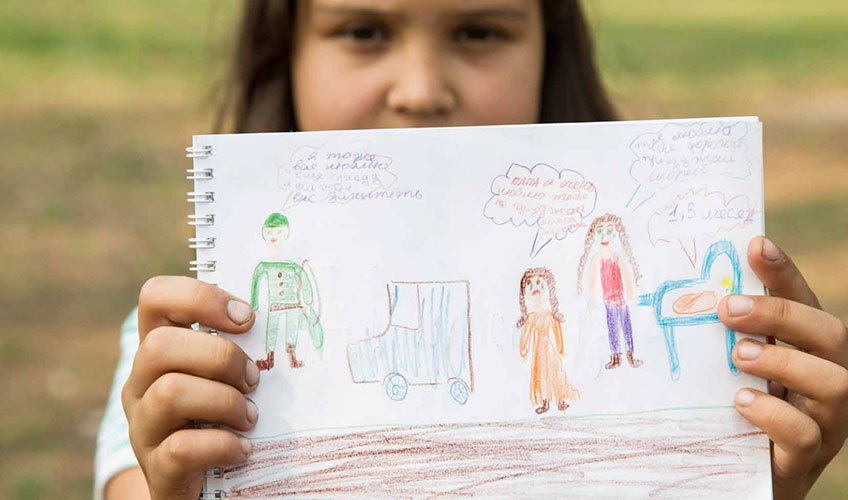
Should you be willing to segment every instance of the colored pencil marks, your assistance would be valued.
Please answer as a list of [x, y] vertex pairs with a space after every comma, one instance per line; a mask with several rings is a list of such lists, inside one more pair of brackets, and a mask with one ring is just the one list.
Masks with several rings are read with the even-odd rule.
[[[730, 241], [722, 240], [714, 243], [709, 247], [699, 277], [689, 279], [665, 281], [654, 292], [640, 296], [640, 305], [652, 307], [656, 321], [663, 329], [672, 380], [679, 380], [681, 371], [676, 344], [676, 327], [720, 323], [717, 308], [719, 300], [726, 295], [740, 293], [742, 288], [742, 278], [741, 265], [737, 251]], [[736, 333], [731, 329], [725, 328], [726, 357], [729, 368], [735, 374], [740, 373], [732, 361], [731, 353], [736, 341]]]
[[286, 193], [286, 200], [283, 204], [283, 210], [301, 203], [314, 204], [342, 204], [354, 201], [393, 200], [420, 200], [424, 197], [421, 189], [410, 187], [399, 188], [395, 186], [398, 176], [391, 169], [394, 160], [389, 156], [371, 151], [370, 144], [366, 141], [344, 143], [336, 141], [331, 141], [319, 146], [305, 145], [295, 150], [288, 161], [277, 170], [277, 187]]
[[640, 135], [631, 142], [630, 148], [635, 158], [629, 169], [630, 175], [638, 184], [627, 203], [627, 207], [636, 210], [652, 198], [660, 191], [671, 186], [690, 181], [723, 176], [742, 179], [751, 175], [751, 161], [748, 157], [747, 148], [748, 125], [742, 121], [729, 123], [717, 122], [684, 124], [670, 123], [663, 126], [658, 132]]
[[672, 304], [672, 308], [675, 314], [680, 316], [700, 314], [715, 309], [718, 302], [715, 291], [700, 291], [702, 292], [688, 293], [684, 294], [677, 298]]
[[568, 382], [561, 357], [564, 353], [564, 343], [562, 327], [563, 318], [558, 309], [559, 303], [556, 294], [556, 285], [554, 275], [549, 269], [540, 267], [527, 270], [521, 277], [519, 299], [521, 314], [516, 326], [521, 329], [520, 346], [520, 354], [522, 358], [531, 357], [530, 395], [531, 402], [537, 406], [535, 413], [540, 415], [548, 411], [552, 403], [556, 403], [558, 410], [564, 411], [570, 406], [566, 401], [579, 399], [579, 391]]
[[437, 281], [403, 282], [389, 282], [386, 287], [389, 311], [387, 325], [377, 334], [349, 344], [347, 348], [347, 361], [352, 381], [356, 383], [382, 383], [387, 397], [395, 402], [406, 399], [410, 386], [447, 384], [449, 394], [454, 401], [462, 405], [468, 401], [474, 385], [471, 351], [471, 306], [469, 281]]
[[610, 360], [604, 367], [609, 370], [621, 366], [622, 351], [618, 332], [621, 331], [626, 345], [626, 359], [632, 368], [642, 367], [643, 361], [635, 357], [635, 346], [631, 318], [628, 304], [635, 302], [635, 288], [641, 276], [622, 218], [614, 214], [608, 213], [594, 219], [586, 234], [583, 253], [579, 261], [577, 275], [577, 295], [583, 295], [584, 274], [588, 265], [588, 276], [586, 280], [588, 284], [587, 303], [590, 312], [594, 310], [599, 296], [603, 302], [606, 313], [607, 326], [610, 351]]
[[290, 229], [288, 217], [278, 212], [274, 212], [267, 217], [262, 228], [262, 237], [269, 255], [269, 259], [258, 263], [254, 269], [251, 280], [251, 305], [255, 311], [260, 308], [259, 293], [262, 286], [266, 289], [266, 297], [267, 311], [264, 311], [265, 333], [265, 348], [266, 358], [257, 360], [256, 365], [261, 370], [271, 370], [274, 366], [279, 332], [283, 332], [290, 368], [295, 369], [303, 367], [303, 362], [297, 358], [296, 351], [299, 336], [303, 332], [307, 332], [316, 350], [321, 352], [324, 344], [324, 332], [320, 319], [320, 301], [314, 278], [306, 271], [310, 268], [306, 259], [300, 264], [282, 258], [282, 246], [288, 240]]
[[654, 247], [660, 244], [677, 243], [684, 253], [692, 267], [696, 267], [699, 257], [698, 248], [703, 248], [715, 240], [721, 235], [731, 233], [736, 230], [751, 225], [760, 211], [758, 204], [750, 200], [748, 196], [743, 194], [732, 196], [720, 191], [711, 191], [705, 188], [687, 190], [681, 194], [675, 196], [666, 204], [654, 212], [649, 219], [647, 227], [649, 241]]
[[745, 497], [746, 489], [768, 481], [770, 473], [767, 460], [760, 464], [744, 459], [757, 450], [769, 450], [763, 432], [744, 421], [732, 407], [711, 409], [664, 411], [629, 415], [558, 416], [523, 421], [396, 427], [322, 435], [288, 437], [254, 442], [252, 456], [246, 464], [224, 468], [224, 479], [231, 485], [226, 498], [372, 499], [499, 498], [529, 499], [550, 498], [596, 499], [619, 498], [655, 498], [659, 499]]
[[561, 240], [585, 226], [584, 221], [594, 210], [597, 200], [597, 192], [594, 184], [586, 179], [582, 173], [569, 169], [559, 169], [547, 164], [539, 163], [530, 168], [513, 162], [504, 175], [497, 176], [492, 182], [490, 190], [492, 195], [484, 207], [484, 216], [497, 225], [504, 225], [510, 223], [515, 226], [525, 225], [536, 228], [536, 234], [530, 252], [531, 257], [537, 256], [541, 250], [553, 240]]

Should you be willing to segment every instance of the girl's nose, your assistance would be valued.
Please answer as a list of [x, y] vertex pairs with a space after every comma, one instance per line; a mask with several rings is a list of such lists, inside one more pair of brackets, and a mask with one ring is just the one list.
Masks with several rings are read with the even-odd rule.
[[423, 117], [428, 117], [451, 114], [458, 105], [457, 97], [450, 84], [450, 76], [444, 68], [437, 48], [411, 47], [398, 56], [398, 66], [392, 77], [393, 81], [386, 98], [387, 106], [394, 112]]

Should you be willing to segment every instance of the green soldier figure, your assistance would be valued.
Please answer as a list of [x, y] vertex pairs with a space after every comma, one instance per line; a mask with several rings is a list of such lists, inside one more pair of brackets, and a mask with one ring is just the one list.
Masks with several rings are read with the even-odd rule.
[[289, 223], [287, 217], [279, 213], [271, 213], [263, 223], [262, 236], [271, 254], [271, 261], [263, 261], [256, 265], [252, 278], [251, 291], [251, 307], [257, 309], [260, 285], [264, 278], [268, 294], [268, 310], [266, 318], [266, 337], [265, 346], [267, 359], [255, 361], [260, 370], [271, 370], [274, 365], [274, 353], [280, 328], [284, 329], [286, 348], [292, 369], [303, 367], [303, 362], [297, 359], [295, 351], [299, 334], [304, 329], [308, 330], [314, 346], [320, 352], [322, 348], [324, 335], [319, 316], [312, 307], [316, 293], [307, 273], [302, 266], [290, 261], [282, 261], [282, 245], [289, 237]]

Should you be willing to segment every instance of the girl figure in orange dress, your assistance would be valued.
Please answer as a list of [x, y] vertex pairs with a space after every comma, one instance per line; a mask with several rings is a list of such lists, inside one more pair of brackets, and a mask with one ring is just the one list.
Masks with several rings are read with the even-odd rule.
[[534, 405], [538, 405], [535, 411], [538, 415], [547, 412], [552, 401], [556, 401], [558, 409], [563, 411], [568, 408], [567, 399], [574, 400], [579, 399], [579, 391], [568, 383], [567, 376], [563, 369], [561, 356], [564, 351], [562, 327], [563, 318], [558, 309], [554, 276], [548, 268], [540, 267], [527, 270], [521, 279], [519, 296], [521, 315], [516, 327], [521, 328], [520, 353], [523, 358], [531, 357], [530, 398]]

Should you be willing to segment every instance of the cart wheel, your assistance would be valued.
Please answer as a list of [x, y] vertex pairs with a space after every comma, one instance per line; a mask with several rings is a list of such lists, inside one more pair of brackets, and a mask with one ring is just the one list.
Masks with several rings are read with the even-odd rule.
[[404, 400], [408, 391], [408, 384], [405, 378], [400, 373], [390, 373], [385, 379], [385, 390], [387, 395], [391, 400], [398, 401]]
[[450, 384], [449, 388], [451, 397], [459, 404], [464, 405], [468, 400], [469, 396], [469, 392], [468, 387], [464, 381], [460, 379], [454, 379]]

